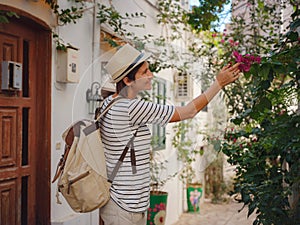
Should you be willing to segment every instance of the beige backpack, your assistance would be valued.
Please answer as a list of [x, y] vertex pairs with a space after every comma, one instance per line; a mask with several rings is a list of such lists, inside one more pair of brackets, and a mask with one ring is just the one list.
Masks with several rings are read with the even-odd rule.
[[[62, 204], [59, 200], [59, 192], [60, 192], [74, 211], [83, 213], [92, 211], [105, 205], [108, 201], [110, 197], [109, 189], [114, 178], [128, 150], [131, 146], [133, 147], [133, 140], [136, 134], [130, 140], [124, 150], [112, 174], [107, 178], [105, 157], [103, 145], [101, 139], [98, 120], [112, 107], [112, 105], [122, 98], [117, 98], [110, 103], [99, 117], [95, 121], [91, 120], [81, 120], [68, 127], [62, 136], [65, 142], [65, 151], [58, 164], [56, 173], [53, 179], [52, 183], [58, 179], [57, 186], [57, 203]], [[135, 156], [133, 148], [131, 152], [131, 159], [134, 173], [135, 171]]]

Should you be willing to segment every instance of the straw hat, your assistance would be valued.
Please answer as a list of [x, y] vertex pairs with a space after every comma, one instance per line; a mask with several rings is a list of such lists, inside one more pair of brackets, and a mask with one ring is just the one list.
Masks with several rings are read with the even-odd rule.
[[138, 65], [142, 62], [146, 61], [151, 55], [150, 53], [146, 53], [142, 52], [142, 53], [133, 47], [129, 44], [126, 44], [120, 48], [111, 58], [108, 62], [105, 67], [106, 71], [110, 74], [114, 82], [116, 83], [123, 79], [124, 77]]

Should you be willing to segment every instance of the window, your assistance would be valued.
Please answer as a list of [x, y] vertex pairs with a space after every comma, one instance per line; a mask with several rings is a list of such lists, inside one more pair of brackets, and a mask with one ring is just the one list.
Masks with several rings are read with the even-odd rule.
[[190, 100], [192, 96], [192, 88], [190, 76], [186, 73], [178, 72], [175, 75], [175, 98], [177, 101], [181, 101], [184, 102]]
[[[166, 143], [165, 144], [166, 138], [166, 132], [165, 127], [162, 127], [154, 124], [153, 126], [152, 124], [152, 146], [153, 150], [158, 150], [165, 149]], [[154, 103], [161, 104], [166, 104], [166, 81], [162, 79], [158, 78], [156, 78], [153, 85], [152, 99]]]

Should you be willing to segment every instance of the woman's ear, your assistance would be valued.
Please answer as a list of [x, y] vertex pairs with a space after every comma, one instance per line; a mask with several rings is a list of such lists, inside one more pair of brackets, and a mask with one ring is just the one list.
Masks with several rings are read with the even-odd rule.
[[127, 86], [131, 86], [131, 85], [133, 81], [128, 78], [129, 77], [125, 77], [124, 76], [123, 81], [126, 85]]

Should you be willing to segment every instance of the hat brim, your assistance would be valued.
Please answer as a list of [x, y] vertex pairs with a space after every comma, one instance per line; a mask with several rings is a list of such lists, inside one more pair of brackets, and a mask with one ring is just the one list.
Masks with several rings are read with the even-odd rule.
[[118, 78], [113, 80], [114, 83], [118, 83], [120, 81], [137, 66], [141, 63], [146, 61], [147, 59], [151, 57], [151, 53], [143, 53], [143, 56], [132, 66], [130, 66], [132, 67], [125, 72], [121, 74], [123, 75], [119, 77]]

